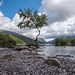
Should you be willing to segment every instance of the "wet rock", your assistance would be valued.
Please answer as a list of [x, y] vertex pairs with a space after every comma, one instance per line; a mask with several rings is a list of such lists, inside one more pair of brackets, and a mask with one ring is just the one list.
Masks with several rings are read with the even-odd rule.
[[0, 51], [3, 51], [4, 49], [5, 48], [0, 48]]
[[51, 66], [53, 66], [62, 67], [61, 62], [60, 63], [59, 59], [55, 58], [50, 58], [46, 60], [45, 59], [45, 63], [46, 63]]
[[47, 59], [49, 58], [44, 54], [42, 54], [37, 56], [40, 58]]
[[75, 74], [75, 68], [74, 66], [73, 71]]
[[9, 48], [15, 48], [15, 46], [6, 46]]
[[27, 46], [22, 46], [21, 49], [31, 50], [32, 49]]
[[56, 57], [63, 57], [70, 58], [74, 56], [69, 55], [56, 55]]
[[28, 50], [23, 50], [19, 52], [25, 54], [30, 53], [30, 51]]
[[36, 43], [33, 43], [26, 45], [31, 48], [33, 47], [38, 48], [39, 48], [39, 45]]
[[0, 51], [8, 50], [8, 48], [0, 48]]
[[20, 51], [23, 49], [20, 47], [16, 47], [15, 50]]
[[1, 59], [7, 60], [6, 59], [12, 60], [14, 58], [10, 53], [9, 55], [4, 55]]

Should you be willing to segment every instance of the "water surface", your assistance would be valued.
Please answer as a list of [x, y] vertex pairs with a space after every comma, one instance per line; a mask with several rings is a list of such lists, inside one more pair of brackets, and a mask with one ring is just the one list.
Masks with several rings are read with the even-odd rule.
[[73, 59], [75, 59], [75, 46], [40, 46], [39, 50], [38, 48], [38, 53], [48, 55], [46, 56], [50, 56], [63, 55], [69, 55], [73, 56]]

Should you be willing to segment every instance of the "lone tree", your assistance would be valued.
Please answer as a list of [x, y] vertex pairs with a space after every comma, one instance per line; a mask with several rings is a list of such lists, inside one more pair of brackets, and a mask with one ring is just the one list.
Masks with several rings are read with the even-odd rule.
[[28, 7], [27, 11], [25, 8], [24, 11], [20, 9], [19, 11], [21, 12], [18, 13], [20, 17], [22, 20], [17, 26], [20, 28], [24, 28], [28, 27], [29, 28], [33, 28], [37, 29], [39, 33], [38, 34], [36, 37], [36, 39], [34, 41], [35, 44], [37, 41], [38, 36], [40, 35], [40, 31], [43, 26], [48, 25], [47, 22], [48, 19], [47, 18], [45, 14], [43, 14], [39, 15], [37, 12], [37, 10], [34, 11], [34, 12], [30, 9]]

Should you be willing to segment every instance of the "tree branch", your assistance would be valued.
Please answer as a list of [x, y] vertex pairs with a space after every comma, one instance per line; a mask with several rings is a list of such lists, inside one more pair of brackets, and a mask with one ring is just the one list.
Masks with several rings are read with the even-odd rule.
[[37, 27], [38, 32], [39, 32], [37, 36], [36, 37], [35, 41], [34, 41], [36, 44], [37, 39], [40, 34], [41, 27], [39, 30]]

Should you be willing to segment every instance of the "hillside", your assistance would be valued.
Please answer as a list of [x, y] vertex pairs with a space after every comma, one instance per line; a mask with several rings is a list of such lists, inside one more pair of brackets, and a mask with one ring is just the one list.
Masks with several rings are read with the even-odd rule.
[[[17, 33], [9, 31], [4, 30], [0, 30], [0, 33], [4, 33], [13, 35], [24, 41], [24, 42], [28, 44], [34, 42], [34, 40], [30, 38], [23, 35], [21, 35]], [[38, 43], [42, 43], [42, 44], [46, 42], [44, 42], [39, 40], [39, 41], [36, 42]]]
[[10, 34], [2, 33], [0, 33], [0, 47], [11, 46], [13, 46], [14, 44], [14, 46], [18, 44], [27, 44], [25, 42], [18, 38]]

